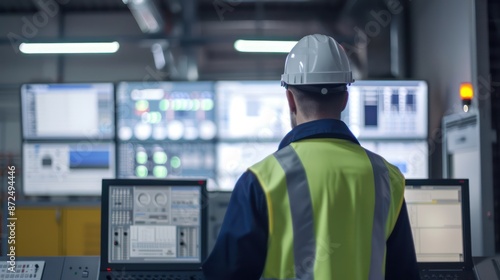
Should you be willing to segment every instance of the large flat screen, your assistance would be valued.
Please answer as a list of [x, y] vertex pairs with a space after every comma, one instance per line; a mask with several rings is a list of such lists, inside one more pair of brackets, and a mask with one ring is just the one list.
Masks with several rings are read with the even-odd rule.
[[22, 124], [23, 138], [27, 140], [50, 139], [95, 139], [110, 140], [114, 138], [114, 88], [112, 83], [97, 83], [95, 84], [27, 84], [22, 86], [21, 93]]
[[279, 81], [245, 81], [231, 82], [228, 81], [216, 83], [219, 139], [280, 139], [291, 130], [289, 112], [284, 88], [280, 86]]
[[42, 196], [73, 196], [86, 195], [97, 196], [101, 194], [101, 180], [104, 178], [115, 178], [115, 145], [112, 143], [104, 143], [88, 141], [80, 141], [82, 142], [62, 143], [23, 143], [23, 186], [25, 195]]
[[349, 127], [357, 138], [364, 139], [399, 138], [411, 139], [427, 137], [428, 107], [427, 101], [428, 95], [427, 83], [423, 81], [366, 81], [357, 81], [349, 87], [349, 99], [347, 108], [342, 114], [342, 119]]
[[117, 88], [117, 132], [119, 141], [158, 141], [211, 140], [216, 136], [215, 113], [215, 104], [213, 88], [213, 83], [209, 82], [121, 82]]
[[152, 178], [181, 177], [202, 177], [215, 178], [215, 145], [212, 143], [180, 143], [176, 142], [152, 143], [134, 143], [131, 142], [119, 144], [118, 149], [119, 156], [118, 167], [118, 178], [134, 177], [143, 178], [147, 177]]

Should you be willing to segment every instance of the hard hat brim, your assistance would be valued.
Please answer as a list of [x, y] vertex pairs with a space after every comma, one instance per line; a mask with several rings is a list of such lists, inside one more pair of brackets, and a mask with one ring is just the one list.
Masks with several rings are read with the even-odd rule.
[[351, 72], [325, 72], [321, 73], [300, 73], [286, 74], [282, 74], [281, 81], [289, 85], [320, 84], [349, 84], [354, 82]]
[[282, 86], [283, 86], [288, 89], [290, 87], [289, 86], [297, 89], [301, 91], [302, 92], [309, 94], [322, 94], [320, 95], [338, 94], [343, 93], [347, 91], [347, 84], [319, 84], [297, 85], [289, 85], [287, 84], [282, 82]]

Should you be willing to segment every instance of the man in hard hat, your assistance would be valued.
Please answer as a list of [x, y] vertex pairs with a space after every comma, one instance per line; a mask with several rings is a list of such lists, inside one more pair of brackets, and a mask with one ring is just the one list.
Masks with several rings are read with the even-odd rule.
[[287, 56], [284, 73], [281, 80], [286, 92], [293, 128], [280, 143], [278, 151], [248, 169], [236, 183], [215, 247], [202, 267], [207, 280], [241, 279], [302, 279], [311, 280], [390, 279], [404, 280], [419, 279], [413, 242], [404, 196], [404, 178], [398, 169], [376, 154], [362, 148], [348, 128], [339, 118], [347, 103], [347, 85], [353, 82], [350, 66], [344, 50], [333, 38], [322, 35], [310, 35], [301, 39]]

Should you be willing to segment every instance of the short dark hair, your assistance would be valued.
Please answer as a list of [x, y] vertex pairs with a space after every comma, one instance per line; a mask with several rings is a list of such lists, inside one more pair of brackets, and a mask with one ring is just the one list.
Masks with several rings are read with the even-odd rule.
[[[338, 91], [325, 94], [318, 93], [319, 91], [310, 92], [302, 90], [302, 87], [295, 86], [289, 85], [287, 89], [291, 90], [297, 102], [302, 109], [302, 113], [307, 117], [312, 117], [319, 114], [321, 115], [328, 114], [333, 112], [341, 114], [342, 108], [345, 96], [347, 94], [347, 90]], [[322, 85], [317, 85], [320, 87]]]

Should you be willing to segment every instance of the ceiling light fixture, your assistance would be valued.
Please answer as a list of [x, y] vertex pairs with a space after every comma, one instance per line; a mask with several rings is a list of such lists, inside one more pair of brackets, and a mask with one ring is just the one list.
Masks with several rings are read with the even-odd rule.
[[96, 53], [113, 53], [117, 52], [120, 46], [118, 42], [114, 41], [114, 42], [85, 43], [20, 43], [19, 49], [22, 53], [29, 54], [73, 54]]
[[282, 41], [260, 40], [236, 40], [234, 44], [235, 49], [240, 52], [256, 52], [279, 53], [286, 53], [290, 52], [293, 47], [298, 41]]

